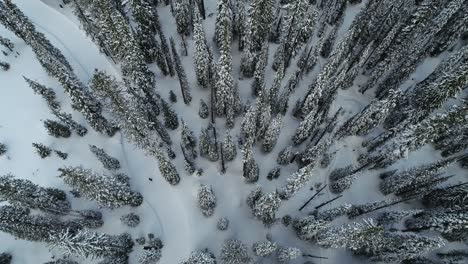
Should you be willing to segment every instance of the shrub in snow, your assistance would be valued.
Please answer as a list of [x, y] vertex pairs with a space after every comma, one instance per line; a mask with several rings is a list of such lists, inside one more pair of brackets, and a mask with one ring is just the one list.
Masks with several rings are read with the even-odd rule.
[[135, 239], [136, 243], [140, 245], [144, 245], [146, 242], [146, 241], [145, 237], [140, 237]]
[[8, 253], [1, 253], [0, 256], [0, 264], [10, 264], [12, 260], [12, 255]]
[[5, 71], [8, 71], [10, 68], [10, 64], [6, 62], [0, 61], [0, 68]]
[[287, 227], [291, 224], [292, 220], [292, 217], [290, 215], [286, 215], [282, 217], [281, 221], [284, 226]]
[[279, 178], [280, 174], [280, 169], [281, 171], [280, 167], [276, 167], [274, 168], [268, 173], [267, 178], [269, 180], [271, 180]]
[[177, 97], [175, 93], [171, 90], [170, 89], [169, 95], [169, 99], [172, 103], [176, 103], [177, 101]]
[[66, 138], [70, 137], [71, 133], [71, 132], [68, 126], [62, 124], [56, 121], [51, 120], [47, 119], [48, 120], [44, 121], [44, 126], [46, 129], [49, 135], [55, 137], [59, 138], [61, 137]]
[[67, 153], [62, 152], [58, 150], [54, 150], [55, 154], [60, 157], [60, 158], [64, 160], [67, 159], [68, 155]]
[[226, 218], [220, 218], [217, 223], [217, 229], [223, 231], [228, 229], [229, 224], [229, 220]]
[[222, 264], [239, 264], [250, 263], [251, 259], [248, 253], [248, 249], [240, 240], [232, 239], [227, 239], [229, 240], [225, 240], [222, 246], [220, 256], [219, 258]]
[[282, 248], [278, 249], [277, 256], [278, 261], [281, 263], [285, 263], [298, 258], [302, 254], [300, 250], [297, 248], [289, 247], [287, 248]]
[[204, 216], [208, 217], [212, 215], [216, 206], [216, 198], [214, 193], [211, 187], [205, 186], [203, 185], [199, 188], [198, 193], [198, 201], [199, 207], [201, 210]]
[[7, 151], [7, 146], [5, 144], [1, 143], [0, 144], [0, 156], [6, 153]]
[[110, 156], [102, 149], [94, 145], [89, 145], [89, 147], [90, 151], [94, 154], [107, 170], [117, 170], [121, 168], [120, 163], [117, 159]]
[[50, 155], [52, 151], [50, 148], [40, 143], [32, 143], [32, 144], [35, 149], [37, 154], [43, 159], [49, 156], [51, 156]]
[[161, 249], [159, 249], [151, 247], [147, 248], [145, 247], [141, 253], [138, 259], [138, 263], [143, 264], [153, 264], [158, 262], [162, 256], [161, 251]]
[[255, 256], [264, 257], [266, 257], [272, 254], [276, 251], [278, 247], [276, 243], [268, 240], [265, 241], [255, 242], [253, 245], [252, 249], [254, 253]]
[[198, 250], [191, 253], [189, 259], [186, 261], [180, 262], [180, 264], [216, 264], [216, 260], [214, 254], [213, 254], [206, 249], [204, 250]]
[[135, 227], [139, 225], [140, 221], [140, 217], [137, 215], [133, 213], [131, 213], [121, 216], [120, 220], [126, 225], [130, 227]]
[[85, 230], [81, 230], [77, 232], [72, 232], [69, 230], [65, 230], [52, 235], [51, 234], [49, 246], [52, 249], [58, 248], [67, 255], [71, 255], [86, 258], [115, 257], [120, 257], [127, 256], [131, 251], [133, 247], [133, 242], [129, 234], [124, 234], [116, 236], [101, 233], [97, 233]]
[[143, 198], [140, 193], [131, 190], [127, 182], [123, 182], [114, 176], [105, 174], [98, 174], [80, 166], [81, 167], [65, 167], [59, 169], [60, 173], [59, 177], [63, 179], [65, 183], [78, 190], [81, 194], [89, 199], [94, 200], [103, 207], [113, 208], [120, 207], [125, 205], [138, 206], [143, 202]]

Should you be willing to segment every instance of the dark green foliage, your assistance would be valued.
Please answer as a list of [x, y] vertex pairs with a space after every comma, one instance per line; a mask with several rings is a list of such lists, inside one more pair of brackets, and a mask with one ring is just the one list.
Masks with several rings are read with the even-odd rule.
[[32, 143], [32, 145], [34, 148], [37, 154], [43, 159], [49, 156], [51, 156], [50, 155], [52, 151], [50, 148], [40, 143]]
[[176, 103], [177, 101], [177, 97], [175, 93], [171, 90], [169, 93], [169, 99], [172, 103]]
[[130, 227], [135, 227], [139, 225], [140, 221], [140, 217], [137, 215], [133, 213], [128, 213], [130, 214], [126, 214], [122, 216], [121, 216], [120, 220], [126, 225]]
[[121, 168], [120, 163], [116, 158], [112, 157], [105, 152], [104, 149], [98, 148], [97, 146], [93, 145], [89, 145], [90, 150], [97, 158], [103, 165], [107, 170], [117, 170]]
[[68, 155], [67, 153], [57, 150], [54, 150], [54, 151], [56, 154], [58, 156], [62, 159], [64, 160], [67, 159]]
[[0, 256], [0, 264], [10, 264], [12, 260], [12, 255], [8, 253], [1, 253]]
[[49, 135], [59, 138], [61, 137], [66, 138], [70, 137], [71, 133], [70, 129], [66, 126], [56, 121], [51, 120], [47, 119], [48, 120], [44, 121], [44, 126], [46, 129]]

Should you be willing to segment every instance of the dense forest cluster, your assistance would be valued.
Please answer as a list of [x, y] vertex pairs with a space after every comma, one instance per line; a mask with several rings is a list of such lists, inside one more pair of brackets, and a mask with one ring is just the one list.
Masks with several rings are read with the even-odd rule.
[[[154, 174], [168, 182], [167, 188], [179, 188], [185, 177], [204, 178], [207, 164], [216, 167], [221, 178], [238, 164], [243, 187], [252, 190], [243, 200], [252, 218], [260, 221], [266, 230], [279, 227], [293, 234], [301, 243], [290, 245], [279, 236], [258, 237], [253, 245], [233, 236], [215, 250], [200, 244], [181, 264], [304, 263], [327, 259], [311, 248], [345, 249], [364, 261], [411, 264], [455, 264], [468, 262], [468, 179], [464, 170], [468, 168], [468, 103], [465, 90], [468, 86], [468, 0], [217, 0], [215, 13], [208, 13], [209, 0], [71, 0], [60, 2], [73, 13], [81, 28], [119, 72], [119, 76], [96, 68], [88, 81], [80, 79], [65, 56], [35, 25], [12, 0], [2, 0], [0, 4], [0, 24], [28, 45], [47, 74], [59, 84], [70, 100], [72, 110], [82, 115], [88, 123], [80, 124], [62, 104], [53, 89], [25, 75], [23, 80], [48, 106], [52, 119], [40, 120], [49, 136], [66, 140], [85, 139], [91, 130], [111, 138], [121, 133], [125, 139], [157, 162], [158, 170]], [[82, 164], [61, 167], [56, 175], [68, 186], [67, 190], [38, 185], [34, 181], [15, 177], [15, 172], [0, 176], [0, 230], [22, 240], [44, 243], [61, 257], [47, 263], [84, 263], [97, 258], [101, 264], [131, 263], [129, 256], [139, 246], [138, 264], [158, 263], [164, 256], [165, 239], [151, 233], [138, 238], [127, 234], [113, 235], [100, 231], [105, 221], [100, 210], [78, 210], [72, 207], [74, 199], [88, 199], [105, 209], [141, 207], [146, 198], [132, 184], [132, 176], [122, 171], [123, 161], [108, 153], [102, 146], [89, 144], [89, 152], [105, 169], [99, 172]], [[213, 218], [224, 191], [205, 182], [196, 187], [195, 202], [204, 218]], [[382, 199], [355, 204], [340, 199], [359, 184], [364, 173], [372, 174]], [[337, 99], [342, 92], [352, 92], [372, 98], [365, 107], [351, 111]], [[436, 153], [438, 159], [402, 168], [397, 165], [424, 148]], [[32, 142], [32, 148], [42, 160], [54, 155], [65, 160], [70, 154], [40, 142]], [[354, 155], [333, 163], [345, 143], [351, 140], [360, 141]], [[142, 216], [129, 211], [119, 220], [130, 228], [138, 228]], [[15, 42], [0, 35], [0, 47], [5, 57], [15, 53]], [[163, 11], [173, 15], [175, 32], [168, 32], [159, 14]], [[217, 232], [227, 231], [235, 220], [221, 217], [215, 221]], [[319, 169], [330, 168], [323, 183], [311, 184]], [[0, 264], [14, 263], [15, 252], [0, 253]], [[290, 205], [297, 195], [313, 186], [312, 193], [298, 204]], [[197, 114], [198, 120], [187, 119], [178, 107], [186, 107]], [[177, 80], [176, 87], [163, 87], [157, 77]], [[0, 160], [15, 146], [0, 142]], [[12, 65], [0, 59], [0, 68], [7, 73]], [[326, 192], [330, 198], [318, 204], [316, 198]], [[193, 122], [204, 123], [200, 132], [192, 128]], [[461, 173], [449, 174], [446, 169], [454, 167]], [[213, 28], [205, 22], [212, 16], [215, 23]], [[263, 160], [273, 160], [274, 166], [268, 168]]]

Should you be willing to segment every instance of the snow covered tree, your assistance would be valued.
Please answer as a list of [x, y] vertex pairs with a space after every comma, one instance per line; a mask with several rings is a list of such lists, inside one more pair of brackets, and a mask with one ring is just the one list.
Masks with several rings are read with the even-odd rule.
[[220, 0], [217, 5], [216, 19], [215, 26], [215, 33], [214, 38], [215, 42], [220, 49], [225, 45], [231, 45], [232, 39], [232, 2], [225, 0]]
[[292, 151], [292, 147], [290, 146], [288, 146], [280, 151], [277, 158], [277, 163], [280, 165], [285, 165], [289, 164], [294, 161], [293, 160], [296, 154]]
[[330, 226], [332, 220], [327, 220], [311, 215], [300, 219], [293, 220], [293, 227], [298, 237], [303, 240], [313, 241], [315, 242], [322, 232], [326, 231]]
[[77, 232], [81, 227], [80, 225], [72, 222], [63, 222], [54, 217], [30, 214], [30, 209], [26, 208], [7, 205], [0, 207], [0, 231], [8, 233], [16, 238], [30, 241], [45, 242], [51, 242], [51, 236], [63, 231], [70, 230], [70, 232]]
[[241, 264], [248, 263], [252, 260], [248, 253], [248, 249], [240, 240], [232, 239], [226, 239], [222, 245], [220, 254], [219, 258], [222, 264]]
[[130, 227], [135, 227], [139, 225], [140, 221], [140, 217], [137, 215], [133, 213], [129, 213], [120, 217], [121, 222], [127, 226]]
[[44, 126], [46, 129], [49, 135], [59, 138], [61, 137], [66, 138], [70, 137], [71, 133], [70, 129], [66, 126], [56, 121], [50, 120], [48, 119], [44, 121]]
[[300, 189], [306, 185], [312, 176], [312, 172], [313, 166], [306, 166], [293, 174], [289, 177], [288, 177], [286, 185], [281, 189], [280, 195], [282, 199], [288, 199], [295, 195]]
[[276, 213], [278, 210], [281, 203], [281, 200], [278, 192], [269, 193], [265, 194], [261, 189], [262, 188], [257, 188], [249, 194], [247, 201], [248, 204], [251, 208], [255, 217], [262, 221], [265, 226], [271, 226], [276, 220]]
[[6, 153], [8, 149], [6, 145], [0, 142], [0, 156], [1, 156]]
[[228, 229], [230, 221], [227, 218], [223, 217], [224, 218], [220, 218], [217, 223], [217, 229], [221, 231], [224, 231]]
[[201, 99], [200, 98], [200, 103], [199, 112], [198, 112], [200, 117], [203, 119], [204, 119], [208, 118], [209, 114], [209, 109], [207, 104]]
[[413, 218], [407, 219], [405, 223], [407, 231], [411, 231], [420, 232], [426, 230], [433, 230], [441, 233], [443, 237], [450, 241], [465, 241], [468, 237], [468, 215], [466, 212], [459, 210], [447, 210], [443, 211], [439, 210], [427, 210], [421, 213], [413, 215]]
[[318, 162], [320, 158], [324, 155], [329, 148], [332, 143], [332, 139], [328, 138], [324, 140], [323, 140], [317, 144], [314, 144], [310, 143], [303, 152], [299, 154], [296, 160], [301, 166], [315, 166]]
[[468, 206], [466, 202], [468, 199], [468, 184], [456, 184], [458, 185], [444, 187], [434, 190], [424, 196], [422, 200], [424, 205], [431, 208], [448, 208], [459, 209], [467, 208]]
[[68, 259], [62, 258], [64, 259], [59, 259], [57, 260], [44, 263], [45, 264], [79, 264], [78, 262]]
[[190, 35], [191, 27], [192, 23], [191, 21], [192, 13], [192, 9], [193, 7], [191, 2], [187, 0], [177, 0], [175, 1], [174, 2], [174, 7], [173, 14], [176, 21], [177, 28], [177, 32], [182, 35], [186, 35], [186, 36]]
[[128, 183], [112, 175], [104, 174], [98, 174], [88, 169], [85, 169], [80, 166], [78, 167], [65, 167], [59, 169], [60, 173], [59, 177], [63, 179], [65, 183], [76, 189], [84, 196], [89, 199], [94, 200], [100, 205], [111, 209], [126, 205], [135, 206], [139, 206], [143, 202], [143, 198], [140, 193], [132, 191]]
[[204, 216], [208, 217], [212, 215], [216, 206], [216, 197], [211, 187], [210, 187], [203, 185], [199, 188], [198, 193], [198, 203], [201, 210]]
[[117, 158], [112, 157], [105, 152], [104, 149], [98, 148], [97, 146], [93, 145], [89, 145], [90, 150], [97, 158], [103, 165], [107, 170], [117, 170], [121, 168], [120, 163]]
[[258, 56], [258, 61], [255, 66], [255, 70], [253, 74], [253, 78], [251, 86], [252, 92], [255, 96], [259, 96], [261, 92], [265, 90], [265, 71], [268, 61], [268, 47], [269, 47], [268, 43], [265, 43], [262, 48], [259, 55]]
[[217, 142], [214, 133], [214, 128], [211, 124], [206, 128], [202, 128], [201, 133], [199, 137], [199, 144], [200, 156], [208, 159], [211, 161], [216, 161], [219, 159], [218, 148]]
[[170, 89], [169, 96], [169, 101], [172, 103], [176, 103], [177, 101], [177, 97], [175, 93], [171, 90]]
[[193, 60], [198, 84], [205, 88], [209, 87], [212, 76], [212, 64], [210, 51], [207, 45], [207, 42], [201, 18], [199, 13], [198, 8], [194, 7], [194, 43]]
[[85, 230], [81, 230], [77, 232], [72, 232], [69, 230], [62, 230], [61, 232], [57, 232], [50, 236], [50, 242], [49, 246], [52, 250], [56, 248], [62, 250], [67, 255], [71, 255], [86, 258], [115, 257], [123, 257], [128, 255], [131, 251], [133, 247], [133, 242], [129, 234], [124, 234], [117, 236], [110, 235], [103, 233], [97, 233]]
[[279, 248], [277, 254], [277, 260], [281, 263], [286, 263], [293, 260], [297, 259], [298, 257], [302, 255], [301, 249], [290, 247], [287, 248]]
[[229, 131], [227, 131], [225, 136], [224, 141], [222, 144], [222, 146], [224, 158], [227, 161], [231, 161], [236, 157], [237, 153], [236, 147], [233, 140], [231, 135]]
[[11, 41], [11, 40], [5, 37], [0, 36], [0, 45], [1, 45], [5, 47], [12, 52], [13, 52], [14, 46], [14, 45]]
[[163, 177], [169, 184], [173, 185], [177, 185], [180, 181], [180, 177], [174, 164], [169, 161], [162, 153], [157, 153], [157, 157], [159, 161], [159, 166], [158, 164], [159, 171]]
[[185, 104], [187, 105], [191, 102], [192, 98], [190, 91], [190, 88], [188, 83], [186, 74], [178, 53], [176, 49], [174, 40], [170, 37], [170, 42], [172, 54], [175, 62], [175, 68], [179, 81], [182, 96]]
[[299, 145], [312, 135], [317, 125], [318, 121], [316, 116], [316, 112], [312, 111], [311, 111], [299, 125], [296, 130], [294, 136], [293, 134], [292, 140], [295, 145]]
[[279, 178], [281, 169], [279, 166], [278, 166], [274, 168], [268, 172], [267, 177], [268, 180], [271, 180]]
[[255, 242], [252, 247], [252, 251], [253, 251], [255, 256], [264, 257], [266, 257], [272, 255], [278, 248], [278, 244], [269, 240], [266, 240], [264, 241]]
[[[145, 56], [145, 61], [149, 63], [153, 62], [157, 53], [160, 48], [155, 39], [154, 36], [157, 32], [158, 26], [160, 25], [156, 25], [157, 20], [154, 19], [155, 14], [157, 11], [154, 6], [150, 1], [146, 0], [134, 0], [130, 2], [132, 14], [134, 20], [137, 26], [135, 35], [139, 44], [141, 50]], [[167, 68], [159, 66], [164, 73], [167, 74]]]
[[162, 104], [162, 109], [164, 117], [164, 123], [166, 127], [172, 130], [176, 130], [179, 125], [178, 117], [175, 111], [170, 107], [168, 103], [163, 100], [161, 100]]
[[246, 182], [250, 183], [254, 183], [258, 181], [259, 175], [259, 167], [252, 154], [250, 154], [243, 162], [243, 176]]
[[35, 93], [41, 95], [46, 101], [48, 105], [52, 108], [58, 107], [58, 102], [56, 102], [56, 94], [54, 90], [39, 83], [23, 76], [24, 79], [32, 89]]
[[37, 154], [43, 159], [47, 157], [52, 153], [52, 149], [46, 146], [41, 143], [32, 143], [32, 145], [36, 151]]
[[185, 150], [185, 154], [192, 159], [195, 159], [197, 156], [197, 151], [196, 149], [197, 145], [196, 138], [192, 130], [188, 127], [184, 121], [182, 121], [181, 142], [182, 146]]
[[216, 264], [216, 259], [213, 253], [209, 252], [206, 248], [205, 250], [201, 250], [193, 251], [190, 255], [189, 259], [186, 261], [180, 262], [180, 264]]
[[269, 152], [274, 148], [279, 137], [280, 131], [281, 133], [282, 123], [282, 117], [281, 115], [277, 115], [276, 117], [272, 119], [267, 129], [266, 130], [264, 138], [262, 144], [263, 150], [268, 153]]
[[0, 198], [7, 201], [13, 205], [24, 206], [32, 209], [36, 209], [55, 214], [67, 214], [72, 209], [64, 191], [54, 188], [43, 188], [26, 179], [17, 179], [10, 175], [5, 175], [0, 177]]
[[10, 264], [12, 260], [12, 255], [8, 253], [1, 253], [0, 256], [0, 263], [5, 264]]

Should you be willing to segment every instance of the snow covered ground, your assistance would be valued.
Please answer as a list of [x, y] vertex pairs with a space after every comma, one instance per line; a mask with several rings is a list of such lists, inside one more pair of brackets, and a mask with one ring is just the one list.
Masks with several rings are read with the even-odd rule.
[[[268, 171], [276, 166], [276, 158], [279, 151], [289, 145], [298, 121], [292, 118], [286, 118], [279, 143], [269, 155], [257, 150], [256, 156], [260, 166], [260, 179], [256, 184], [248, 185], [243, 181], [240, 155], [232, 162], [227, 163], [227, 173], [220, 174], [220, 164], [198, 158], [198, 166], [205, 170], [202, 177], [190, 176], [180, 169], [181, 183], [176, 186], [169, 185], [159, 174], [156, 160], [127, 142], [119, 132], [112, 138], [95, 132], [87, 126], [89, 133], [82, 138], [74, 134], [69, 139], [59, 139], [49, 136], [43, 126], [42, 120], [54, 119], [43, 99], [34, 93], [24, 80], [23, 75], [54, 89], [63, 108], [68, 112], [73, 112], [74, 119], [85, 126], [85, 121], [80, 113], [71, 111], [69, 100], [58, 82], [49, 77], [38, 62], [30, 47], [0, 25], [0, 34], [12, 40], [15, 45], [15, 53], [1, 58], [11, 64], [11, 70], [4, 72], [0, 70], [0, 141], [8, 146], [8, 153], [0, 158], [0, 175], [11, 173], [17, 177], [31, 180], [36, 184], [70, 190], [58, 176], [58, 168], [69, 165], [73, 166], [80, 165], [98, 171], [105, 171], [101, 164], [89, 150], [88, 144], [96, 145], [120, 160], [122, 167], [120, 171], [130, 175], [132, 188], [142, 193], [144, 204], [138, 208], [100, 209], [104, 214], [104, 225], [99, 231], [113, 234], [130, 233], [134, 239], [152, 233], [163, 240], [164, 246], [160, 263], [173, 264], [186, 259], [191, 251], [207, 247], [218, 256], [221, 243], [228, 238], [238, 238], [249, 246], [269, 234], [279, 243], [300, 248], [303, 252], [329, 258], [313, 260], [317, 263], [364, 263], [365, 260], [352, 257], [350, 253], [343, 250], [325, 250], [299, 240], [292, 229], [278, 224], [267, 230], [261, 222], [253, 218], [250, 208], [246, 205], [245, 198], [258, 185], [268, 191], [272, 191], [284, 184], [287, 176], [296, 170], [295, 164], [282, 168], [280, 180], [270, 182], [265, 178]], [[80, 28], [69, 7], [59, 8], [60, 1], [46, 0], [14, 0], [18, 6], [65, 56], [71, 64], [78, 77], [87, 84], [95, 68], [102, 70], [119, 78], [119, 69], [104, 56]], [[278, 215], [303, 216], [319, 203], [335, 197], [327, 190], [302, 212], [296, 210], [315, 192], [308, 189], [316, 183], [327, 183], [329, 173], [334, 169], [354, 164], [360, 148], [361, 138], [353, 137], [333, 144], [337, 154], [326, 169], [317, 168], [310, 183], [296, 196], [283, 204]], [[198, 118], [198, 103], [200, 98], [209, 99], [209, 92], [197, 86], [191, 56], [182, 57], [194, 99], [190, 106], [183, 104], [177, 80], [163, 75], [156, 71], [157, 89], [167, 99], [170, 89], [176, 93], [179, 100], [173, 106], [177, 113], [197, 135], [210, 121]], [[13, 252], [14, 263], [43, 263], [61, 254], [54, 251], [50, 252], [44, 244], [18, 240], [4, 233], [0, 233], [0, 252]], [[377, 171], [366, 171], [340, 199], [324, 208], [328, 208], [345, 203], [361, 203], [383, 199], [377, 188]], [[368, 94], [363, 95], [354, 87], [340, 92], [331, 112], [342, 106], [345, 110], [341, 120], [361, 110], [371, 99]], [[213, 217], [207, 218], [202, 215], [196, 204], [197, 191], [200, 184], [211, 185], [219, 200]], [[440, 158], [439, 153], [427, 146], [409, 155], [408, 159], [399, 162], [392, 167], [405, 168]], [[69, 154], [68, 160], [63, 160], [55, 155], [42, 160], [32, 149], [32, 142], [39, 142]], [[173, 36], [179, 43], [174, 21], [168, 7], [159, 7], [160, 18], [167, 36]], [[137, 228], [126, 227], [119, 220], [120, 216], [131, 211], [141, 216], [142, 222]], [[441, 58], [428, 60], [419, 67], [413, 77], [416, 81], [426, 77]], [[74, 209], [98, 209], [97, 203], [69, 196]], [[291, 105], [298, 98], [303, 97], [316, 71], [305, 78], [291, 100]], [[250, 80], [238, 80], [244, 102], [250, 99]], [[204, 24], [208, 39], [212, 39], [215, 16], [209, 16]], [[216, 224], [220, 217], [226, 217], [231, 221], [228, 231], [217, 231]], [[343, 28], [348, 27], [361, 5], [348, 9]], [[234, 74], [237, 81], [239, 75], [239, 55], [236, 50], [234, 54]], [[216, 11], [216, 0], [207, 0], [207, 15]], [[180, 127], [170, 133], [176, 147], [180, 141]], [[273, 76], [271, 67], [267, 67], [267, 85], [272, 84]], [[136, 258], [141, 247], [136, 246], [130, 263], [137, 263]], [[456, 164], [446, 172], [463, 175]], [[284, 83], [293, 72], [295, 66], [288, 69]], [[182, 159], [175, 159], [177, 168], [183, 167]], [[226, 129], [219, 124], [219, 135], [224, 135]], [[183, 155], [179, 148], [173, 148], [179, 158]], [[263, 263], [274, 263], [273, 259], [265, 259]], [[303, 263], [305, 259], [300, 258], [293, 263]], [[79, 263], [96, 263], [89, 259]], [[191, 51], [192, 39], [187, 42]], [[237, 118], [236, 128], [242, 120]]]

